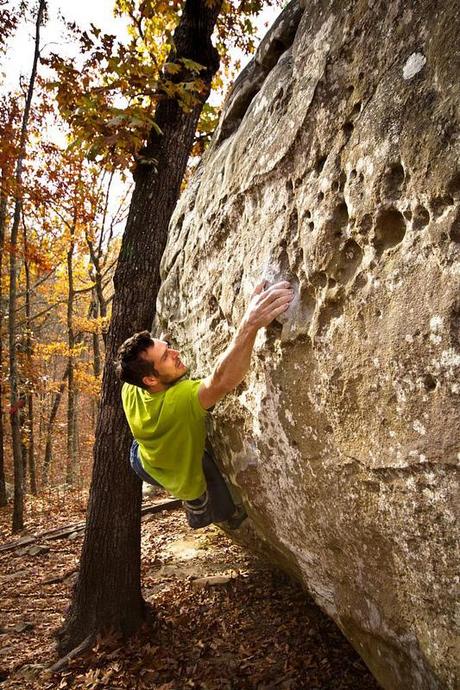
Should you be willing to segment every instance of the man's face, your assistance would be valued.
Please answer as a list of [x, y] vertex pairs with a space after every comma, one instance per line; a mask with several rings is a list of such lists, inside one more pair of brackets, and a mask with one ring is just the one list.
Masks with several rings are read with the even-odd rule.
[[[143, 357], [152, 363], [159, 375], [155, 380], [161, 384], [168, 385], [178, 380], [187, 372], [187, 368], [182, 362], [179, 355], [179, 351], [172, 349], [168, 342], [162, 340], [154, 339], [154, 344], [143, 353]], [[151, 379], [152, 377], [144, 377], [144, 382], [150, 386], [155, 385], [155, 381], [145, 381], [145, 378]]]

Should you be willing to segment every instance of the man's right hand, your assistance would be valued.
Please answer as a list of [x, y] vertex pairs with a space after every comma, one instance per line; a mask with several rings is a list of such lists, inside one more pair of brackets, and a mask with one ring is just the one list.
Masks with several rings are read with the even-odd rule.
[[236, 387], [243, 379], [249, 367], [253, 348], [258, 329], [268, 325], [278, 316], [287, 310], [293, 299], [294, 292], [287, 281], [278, 282], [264, 290], [265, 281], [256, 287], [242, 321], [232, 341], [220, 359], [211, 375], [202, 381], [198, 391], [198, 397], [201, 405], [204, 409], [208, 409]]
[[268, 326], [271, 322], [288, 309], [294, 297], [294, 292], [288, 281], [281, 281], [276, 283], [265, 289], [266, 281], [262, 281], [255, 289], [243, 318], [243, 323], [250, 328], [258, 330], [262, 327]]

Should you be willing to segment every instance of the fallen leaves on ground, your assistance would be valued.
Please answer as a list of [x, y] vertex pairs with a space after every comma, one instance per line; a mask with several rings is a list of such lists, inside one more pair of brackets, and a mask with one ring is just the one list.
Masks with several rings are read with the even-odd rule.
[[378, 690], [378, 685], [360, 659], [331, 620], [324, 616], [298, 584], [246, 552], [214, 526], [198, 531], [189, 530], [182, 512], [178, 511], [147, 516], [142, 527], [142, 578], [144, 595], [154, 611], [153, 621], [127, 642], [111, 637], [99, 641], [91, 651], [72, 661], [62, 672], [52, 675], [46, 670], [56, 660], [53, 633], [62, 622], [77, 571], [82, 537], [42, 543], [50, 549], [33, 555], [15, 551], [2, 554], [0, 583], [3, 592], [0, 625], [0, 676], [4, 690], [84, 690], [188, 690]]

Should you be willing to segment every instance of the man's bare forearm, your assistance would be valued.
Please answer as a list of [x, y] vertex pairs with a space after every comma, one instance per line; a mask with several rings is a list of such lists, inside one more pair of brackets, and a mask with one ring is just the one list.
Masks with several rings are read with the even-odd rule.
[[212, 381], [217, 385], [227, 392], [233, 390], [244, 378], [250, 366], [251, 357], [257, 332], [257, 328], [251, 326], [247, 323], [243, 322], [239, 327], [231, 342], [219, 359], [212, 374]]
[[205, 409], [209, 409], [227, 393], [233, 390], [244, 378], [249, 368], [252, 353], [257, 332], [261, 328], [269, 325], [277, 316], [286, 311], [293, 298], [293, 291], [287, 281], [282, 281], [271, 286], [265, 290], [263, 281], [256, 287], [241, 323], [229, 346], [219, 360], [211, 376], [202, 381], [198, 394], [201, 405]]

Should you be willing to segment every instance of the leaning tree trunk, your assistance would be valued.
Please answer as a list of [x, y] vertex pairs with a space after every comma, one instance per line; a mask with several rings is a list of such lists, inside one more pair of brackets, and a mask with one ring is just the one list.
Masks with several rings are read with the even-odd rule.
[[141, 594], [140, 571], [140, 527], [141, 483], [129, 467], [128, 458], [130, 435], [121, 405], [120, 385], [115, 376], [113, 361], [119, 345], [134, 332], [150, 328], [155, 314], [155, 301], [160, 282], [159, 268], [166, 241], [169, 222], [180, 192], [180, 187], [193, 142], [199, 116], [210, 91], [211, 80], [218, 68], [219, 58], [210, 38], [222, 3], [209, 4], [206, 0], [187, 0], [174, 35], [175, 54], [168, 59], [190, 58], [207, 68], [201, 75], [207, 86], [200, 96], [201, 101], [191, 112], [185, 113], [174, 99], [165, 99], [159, 103], [154, 117], [163, 135], [152, 134], [143, 158], [157, 161], [155, 165], [138, 165], [135, 174], [135, 186], [114, 280], [115, 290], [111, 323], [108, 331], [100, 410], [97, 423], [93, 475], [88, 508], [87, 523], [78, 577], [65, 623], [59, 634], [60, 652], [65, 652], [75, 647], [90, 636], [110, 628], [129, 634], [136, 630], [145, 618], [145, 604]]
[[35, 42], [35, 47], [31, 74], [29, 82], [22, 122], [15, 179], [16, 188], [15, 192], [16, 196], [10, 240], [10, 257], [9, 316], [9, 334], [10, 394], [11, 406], [10, 410], [14, 469], [14, 501], [12, 525], [12, 532], [20, 531], [23, 527], [24, 476], [21, 452], [21, 437], [19, 413], [21, 406], [18, 396], [18, 369], [16, 347], [17, 278], [17, 262], [18, 232], [22, 209], [21, 189], [22, 181], [22, 172], [26, 145], [28, 124], [39, 56], [40, 38], [40, 30], [46, 6], [46, 0], [40, 0], [36, 19]]

